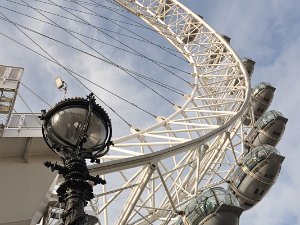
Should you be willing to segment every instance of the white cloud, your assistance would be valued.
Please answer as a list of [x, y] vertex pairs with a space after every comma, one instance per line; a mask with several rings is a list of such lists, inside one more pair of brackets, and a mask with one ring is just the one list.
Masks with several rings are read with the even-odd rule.
[[[299, 3], [283, 0], [254, 1], [228, 0], [216, 0], [208, 2], [184, 0], [184, 3], [199, 14], [220, 33], [228, 34], [232, 39], [232, 45], [241, 56], [250, 56], [257, 62], [252, 84], [262, 81], [270, 82], [277, 88], [275, 97], [271, 108], [280, 110], [289, 118], [286, 133], [278, 148], [286, 157], [281, 176], [265, 199], [250, 211], [242, 215], [241, 225], [263, 224], [282, 225], [289, 224], [300, 225], [299, 206], [298, 202], [300, 179], [298, 174], [300, 153], [299, 128], [300, 120], [298, 114], [300, 107], [299, 89], [300, 81], [298, 64], [300, 48], [300, 38]], [[108, 89], [113, 89], [123, 97], [150, 110], [159, 115], [170, 112], [171, 107], [164, 103], [160, 99], [144, 88], [136, 84], [134, 80], [115, 68], [96, 60], [63, 47], [33, 34], [34, 39], [40, 43], [61, 62]], [[0, 37], [0, 64], [5, 64], [25, 67], [24, 82], [53, 104], [61, 98], [62, 94], [55, 90], [54, 79], [57, 75], [62, 75], [69, 85], [69, 96], [88, 93], [84, 89], [69, 78], [64, 70], [38, 57], [1, 36]], [[124, 57], [124, 53], [104, 46], [89, 40], [88, 43], [92, 44], [102, 53], [111, 57], [114, 55], [114, 60], [122, 65], [152, 76], [160, 78], [167, 73], [162, 70], [151, 66], [149, 62], [130, 56]], [[148, 116], [130, 107], [125, 103], [98, 89], [92, 89], [113, 107], [118, 107], [121, 115], [129, 115], [125, 118], [135, 125], [134, 119], [138, 118], [143, 123], [150, 124]], [[61, 24], [79, 32], [87, 33], [91, 36], [112, 43], [116, 43], [96, 30], [69, 21]], [[145, 48], [142, 43], [136, 42], [137, 49], [141, 51], [147, 49], [147, 55], [168, 63], [175, 58], [168, 58], [155, 48]], [[9, 34], [26, 44], [33, 45], [11, 26], [4, 22], [0, 22], [1, 32]], [[55, 29], [41, 23], [32, 23], [32, 20], [27, 18], [21, 21], [33, 28], [52, 35]], [[56, 37], [84, 49], [88, 48], [62, 32], [57, 32]], [[21, 90], [30, 102], [35, 111], [46, 107], [37, 100], [31, 100], [32, 96]], [[103, 26], [105, 21], [85, 15], [85, 19]], [[174, 85], [183, 85], [171, 76], [167, 76], [162, 79], [168, 83], [177, 83]], [[1, 9], [0, 10], [15, 19], [21, 17]], [[114, 121], [116, 129], [124, 128], [124, 124], [120, 125]], [[26, 110], [21, 104], [16, 106], [19, 111]], [[35, 12], [30, 15], [46, 20]], [[58, 12], [59, 10], [52, 7], [50, 12]], [[146, 33], [150, 37], [154, 39], [158, 36]], [[123, 41], [130, 43], [127, 39], [119, 37]], [[179, 101], [176, 96], [172, 98], [175, 102]], [[121, 28], [112, 28], [120, 32]], [[42, 4], [36, 3], [36, 7]], [[116, 132], [115, 137], [120, 133]], [[22, 10], [22, 6], [17, 8]]]
[[264, 81], [269, 82], [277, 88], [273, 102], [270, 108], [275, 109], [280, 111], [289, 119], [285, 133], [281, 141], [277, 147], [286, 157], [283, 166], [281, 174], [278, 181], [264, 199], [256, 206], [242, 215], [240, 222], [241, 225], [246, 225], [261, 224], [266, 225], [270, 224], [275, 225], [300, 225], [299, 206], [299, 192], [300, 179], [298, 173], [300, 168], [298, 160], [300, 156], [299, 126], [300, 122], [299, 116], [300, 106], [299, 90], [300, 80], [299, 72], [300, 44], [300, 26], [299, 15], [300, 3], [295, 1], [274, 0], [262, 1], [258, 0], [250, 1], [244, 1], [238, 0], [232, 1], [228, 0], [222, 1], [215, 0], [208, 2], [201, 2], [197, 3], [189, 1], [184, 1], [192, 10], [204, 15], [204, 19], [210, 24], [219, 32], [232, 36], [231, 44], [238, 53], [242, 56], [248, 56], [252, 58], [256, 61], [256, 66], [252, 80], [253, 85], [259, 82]]

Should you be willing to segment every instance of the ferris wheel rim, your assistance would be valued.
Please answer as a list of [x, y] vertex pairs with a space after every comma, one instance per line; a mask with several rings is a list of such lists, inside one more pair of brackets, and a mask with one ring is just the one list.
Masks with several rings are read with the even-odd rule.
[[[233, 109], [228, 120], [218, 127], [214, 127], [213, 130], [200, 137], [177, 144], [175, 143], [172, 147], [166, 148], [163, 145], [161, 149], [152, 153], [147, 153], [136, 156], [127, 157], [122, 159], [102, 162], [98, 165], [89, 166], [90, 174], [105, 175], [114, 172], [119, 172], [127, 169], [141, 167], [143, 166], [141, 176], [149, 170], [149, 174], [146, 175], [148, 180], [153, 172], [152, 165], [162, 164], [162, 160], [183, 152], [187, 153], [190, 149], [194, 149], [200, 145], [214, 138], [219, 137], [224, 133], [236, 129], [232, 126], [241, 118], [241, 116], [247, 108], [250, 100], [250, 83], [248, 74], [241, 60], [229, 44], [212, 28], [203, 20], [176, 0], [169, 0], [177, 6], [184, 9], [188, 15], [192, 17], [205, 26], [221, 44], [233, 57], [236, 63], [236, 67], [240, 70], [243, 77], [243, 88], [242, 102], [238, 104], [238, 108]], [[132, 134], [113, 140], [117, 145], [141, 136], [146, 133], [156, 129], [165, 125], [166, 123], [182, 113], [194, 99], [198, 90], [201, 86], [199, 80], [202, 74], [198, 70], [197, 63], [192, 56], [191, 52], [188, 51], [188, 45], [178, 45], [169, 38], [166, 39], [181, 52], [190, 62], [194, 71], [194, 82], [191, 93], [181, 108], [180, 108], [168, 117], [152, 126], [141, 130], [137, 130]], [[165, 209], [170, 208], [174, 214], [176, 210], [170, 199], [170, 205], [166, 206], [168, 203], [162, 202], [161, 208]], [[133, 205], [126, 202], [124, 209], [127, 205], [131, 207], [130, 211], [121, 212], [121, 215], [126, 215], [125, 221], [129, 218]], [[128, 7], [132, 4], [136, 3], [138, 1], [114, 0], [119, 3], [122, 2], [126, 3]], [[213, 156], [217, 162], [222, 156], [216, 157], [217, 151], [215, 151]], [[163, 182], [163, 175], [157, 167], [162, 184]], [[179, 200], [181, 205], [185, 203], [182, 196]], [[156, 18], [159, 24], [165, 23], [159, 19]], [[208, 169], [206, 166], [203, 171], [204, 175]], [[137, 16], [142, 17], [142, 14], [136, 13]], [[143, 187], [145, 187], [145, 183], [142, 183]], [[148, 18], [145, 16], [144, 21]], [[155, 220], [155, 216], [151, 219]], [[134, 9], [129, 11], [134, 12]], [[164, 32], [157, 32], [162, 34]], [[123, 223], [117, 223], [118, 224], [125, 224]]]
[[[208, 140], [213, 138], [227, 131], [241, 116], [247, 108], [250, 100], [251, 93], [249, 77], [246, 70], [243, 65], [243, 64], [238, 56], [228, 43], [226, 43], [220, 35], [211, 28], [215, 33], [215, 34], [222, 42], [226, 47], [234, 56], [239, 65], [241, 70], [244, 75], [246, 89], [243, 102], [238, 111], [224, 124], [220, 127], [213, 130], [206, 135], [193, 140], [188, 141], [181, 144], [176, 145], [172, 147], [163, 149], [159, 151], [138, 156], [135, 156], [123, 159], [104, 162], [99, 165], [92, 166], [89, 168], [91, 173], [96, 173], [102, 175], [112, 172], [116, 171], [120, 171], [147, 164], [154, 165], [165, 158], [172, 156], [181, 152], [187, 152], [189, 149], [201, 144]], [[140, 135], [166, 123], [166, 120], [170, 120], [178, 114], [181, 113], [177, 111], [166, 119], [149, 128], [145, 128], [144, 130], [139, 130], [135, 133], [119, 139], [117, 139], [116, 144], [139, 136]], [[188, 105], [189, 102], [192, 101], [193, 95], [198, 87], [199, 86], [195, 85], [189, 99], [185, 103], [184, 105]], [[196, 65], [193, 63], [194, 71], [196, 71]], [[195, 18], [196, 16], [193, 12], [189, 11]], [[195, 84], [197, 84], [197, 76], [195, 76]], [[183, 111], [184, 106], [179, 110]], [[176, 0], [172, 2], [177, 2]]]
[[[224, 124], [224, 128], [217, 128], [217, 132], [221, 132], [225, 130], [233, 123], [244, 113], [248, 106], [248, 102], [250, 101], [251, 95], [251, 90], [250, 79], [248, 73], [245, 68], [240, 58], [234, 50], [230, 45], [230, 44], [226, 42], [222, 36], [218, 33], [207, 23], [201, 18], [181, 3], [177, 0], [170, 1], [174, 3], [186, 11], [196, 19], [200, 21], [207, 28], [211, 31], [221, 40], [223, 45], [227, 48], [234, 57], [236, 61], [237, 61], [244, 76], [246, 89], [243, 103], [239, 110], [234, 117]], [[148, 127], [136, 130], [133, 126], [132, 129], [135, 131], [128, 135], [123, 136], [115, 139], [112, 141], [116, 144], [136, 138], [140, 135], [153, 130], [157, 128], [161, 127], [173, 118], [180, 114], [188, 105], [193, 99], [197, 90], [198, 86], [197, 81], [197, 77], [202, 75], [194, 71], [194, 77], [195, 76], [192, 90], [187, 99], [182, 105], [179, 110], [176, 111], [172, 114], [164, 118], [163, 121], [160, 121]], [[189, 62], [192, 66], [193, 70], [197, 72], [197, 67], [192, 57], [187, 57], [183, 53], [183, 48], [181, 48], [177, 45], [173, 44], [173, 47], [177, 48]], [[135, 14], [139, 17], [147, 23], [147, 18], [143, 18], [141, 14]], [[165, 37], [163, 33], [159, 33], [169, 42], [171, 41], [166, 37]], [[120, 4], [120, 2], [127, 2], [120, 0], [113, 0]], [[159, 23], [163, 23], [163, 21], [159, 21]], [[129, 11], [134, 14], [132, 10]]]

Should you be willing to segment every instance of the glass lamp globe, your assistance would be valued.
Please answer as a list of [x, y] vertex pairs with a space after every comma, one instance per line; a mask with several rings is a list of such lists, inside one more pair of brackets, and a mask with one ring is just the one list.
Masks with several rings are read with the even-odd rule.
[[[111, 122], [106, 112], [100, 106], [95, 103], [94, 99], [73, 98], [65, 100], [57, 104], [55, 107], [51, 109], [41, 117], [44, 121], [42, 129], [44, 138], [51, 149], [64, 158], [73, 156], [79, 152], [82, 157], [94, 159], [104, 155], [107, 153], [111, 137]], [[85, 140], [81, 146], [78, 145], [78, 140], [83, 137]]]

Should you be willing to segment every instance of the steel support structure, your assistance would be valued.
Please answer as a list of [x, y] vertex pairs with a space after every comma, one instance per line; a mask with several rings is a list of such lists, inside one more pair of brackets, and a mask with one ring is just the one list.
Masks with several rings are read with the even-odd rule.
[[[225, 39], [212, 28], [200, 17], [176, 0], [114, 0], [119, 4], [143, 20], [165, 38], [171, 45], [177, 49], [188, 62], [193, 71], [187, 78], [190, 82], [190, 93], [185, 96], [185, 101], [182, 105], [174, 107], [174, 113], [167, 117], [158, 116], [153, 126], [144, 129], [130, 128], [131, 134], [115, 139], [109, 153], [101, 158], [101, 164], [96, 166], [89, 166], [91, 175], [105, 175], [107, 180], [119, 180], [116, 183], [106, 188], [106, 194], [98, 190], [98, 201], [101, 206], [98, 215], [102, 224], [148, 224], [158, 221], [162, 223], [173, 223], [179, 215], [178, 213], [190, 199], [207, 188], [219, 185], [225, 185], [227, 179], [236, 166], [239, 158], [243, 152], [243, 139], [245, 130], [241, 122], [242, 115], [249, 106], [251, 89], [248, 74], [241, 60]], [[140, 179], [136, 179], [146, 165], [154, 163], [160, 168], [158, 173], [149, 172]], [[199, 155], [199, 148], [203, 145], [207, 146], [206, 151]], [[130, 192], [128, 200], [124, 200], [121, 195]]]

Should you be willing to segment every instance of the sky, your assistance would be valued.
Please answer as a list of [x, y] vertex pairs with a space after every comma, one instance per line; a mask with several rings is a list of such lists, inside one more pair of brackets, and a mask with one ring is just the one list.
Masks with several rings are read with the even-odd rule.
[[[300, 168], [298, 160], [300, 156], [299, 121], [300, 102], [299, 93], [300, 81], [298, 65], [300, 56], [300, 2], [292, 0], [254, 0], [250, 1], [236, 0], [212, 0], [208, 1], [200, 0], [182, 0], [182, 3], [197, 14], [203, 16], [205, 21], [220, 33], [231, 37], [231, 45], [241, 57], [249, 57], [256, 61], [255, 68], [251, 83], [253, 85], [263, 81], [271, 83], [276, 89], [274, 100], [270, 108], [280, 111], [289, 119], [284, 136], [277, 147], [285, 157], [281, 173], [277, 182], [263, 200], [252, 209], [242, 214], [240, 225], [292, 225], [300, 225], [299, 205], [299, 194], [300, 179], [298, 172]], [[156, 115], [166, 115], [171, 112], [172, 108], [170, 104], [140, 83], [117, 68], [110, 66], [95, 58], [85, 55], [33, 33], [26, 32], [61, 63], [123, 97]], [[51, 105], [63, 98], [63, 93], [55, 89], [54, 79], [59, 75], [68, 83], [68, 96], [83, 96], [89, 92], [71, 78], [64, 69], [21, 47], [14, 42], [0, 35], [0, 64], [25, 67], [25, 72], [22, 81]], [[161, 49], [120, 35], [108, 36], [95, 29], [82, 25], [72, 21], [46, 14], [60, 25], [84, 34], [88, 34], [104, 42], [108, 42], [124, 48], [117, 39], [149, 57], [184, 70], [189, 70], [181, 60], [174, 56], [168, 55]], [[175, 87], [184, 88], [185, 83], [170, 73], [166, 75], [166, 70], [156, 66], [149, 60], [129, 54], [119, 49], [84, 38], [86, 43], [97, 47], [97, 51], [112, 58], [116, 62], [121, 65], [160, 80]], [[4, 15], [11, 20], [21, 21], [22, 24], [63, 41], [73, 46], [80, 46], [81, 49], [95, 53], [86, 45], [55, 27], [47, 25], [7, 10], [13, 8], [40, 19], [48, 20], [34, 10], [18, 5], [6, 0], [1, 0], [0, 5], [1, 19]], [[150, 115], [93, 86], [90, 88], [131, 124], [138, 126], [146, 126], [150, 124]], [[12, 25], [0, 20], [0, 32], [14, 38], [40, 52], [46, 54]], [[21, 86], [20, 93], [34, 112], [49, 108]], [[123, 29], [104, 19], [96, 18], [90, 15], [84, 15], [86, 20], [94, 24], [111, 29], [115, 32], [123, 32]], [[166, 42], [153, 32], [129, 26], [139, 34], [160, 45], [170, 47]], [[104, 107], [112, 116], [113, 126], [117, 128], [114, 137], [122, 135], [127, 125], [118, 118], [109, 107]], [[171, 101], [180, 104], [181, 97], [160, 87], [152, 86]], [[19, 98], [16, 107], [16, 112], [29, 112], [25, 104]], [[49, 7], [49, 11], [66, 16], [70, 16], [54, 7]], [[111, 15], [105, 10], [100, 15], [119, 19], [129, 22], [123, 18]], [[43, 3], [32, 0], [25, 1], [39, 8]], [[179, 73], [183, 78], [183, 72], [168, 68], [175, 73]], [[138, 121], [146, 121], [140, 125]], [[21, 0], [15, 0], [21, 4]]]
[[191, 9], [200, 13], [209, 24], [216, 29], [219, 33], [223, 33], [231, 37], [231, 44], [240, 57], [250, 57], [256, 61], [255, 68], [251, 83], [253, 85], [263, 81], [271, 83], [276, 89], [275, 95], [272, 104], [269, 109], [274, 109], [280, 111], [289, 119], [284, 136], [277, 146], [281, 153], [286, 157], [278, 180], [264, 199], [252, 209], [242, 214], [240, 224], [243, 225], [263, 224], [282, 225], [300, 224], [299, 209], [299, 189], [300, 179], [298, 173], [300, 168], [298, 160], [300, 156], [299, 150], [299, 125], [300, 123], [298, 113], [300, 109], [299, 102], [299, 89], [300, 83], [299, 70], [297, 67], [300, 54], [300, 17], [299, 13], [300, 7], [300, 2], [296, 1], [270, 0], [265, 1], [255, 0], [251, 1], [233, 0], [225, 0], [219, 1], [214, 0], [210, 1], [197, 1], [197, 4], [190, 1], [186, 1], [186, 5]]

